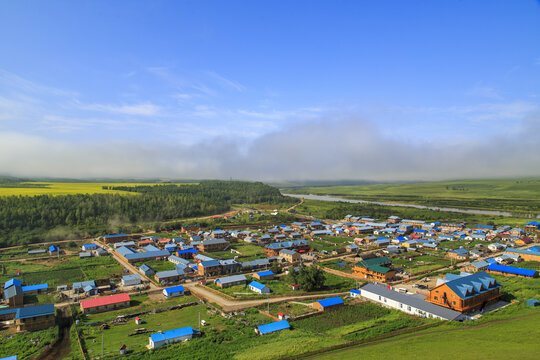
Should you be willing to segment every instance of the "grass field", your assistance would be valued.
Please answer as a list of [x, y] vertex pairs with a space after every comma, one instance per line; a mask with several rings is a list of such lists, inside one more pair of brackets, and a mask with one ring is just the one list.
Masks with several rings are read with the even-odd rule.
[[[58, 327], [55, 326], [47, 329], [19, 334], [14, 335], [10, 337], [7, 336], [7, 332], [0, 331], [0, 357], [18, 355], [18, 360], [23, 360], [28, 359], [39, 354], [45, 346], [53, 342], [58, 337]], [[35, 343], [32, 342], [33, 339]]]
[[494, 210], [503, 210], [521, 212], [529, 212], [540, 213], [540, 177], [530, 179], [498, 180], [467, 180], [402, 184], [363, 185], [345, 186], [311, 187], [288, 189], [284, 192], [293, 193], [340, 196], [349, 198], [366, 200], [420, 204], [425, 205]]
[[[14, 196], [58, 195], [81, 194], [114, 193], [120, 193], [128, 195], [133, 195], [137, 193], [124, 191], [110, 190], [106, 190], [101, 187], [106, 186], [137, 186], [154, 185], [147, 183], [101, 183], [79, 182], [75, 183], [61, 182], [23, 182], [25, 183], [4, 184], [0, 184], [0, 196]], [[192, 185], [194, 184], [178, 184], [176, 185]]]
[[346, 350], [333, 352], [310, 357], [309, 359], [329, 360], [334, 359], [346, 360], [367, 359], [424, 359], [428, 360], [437, 359], [531, 359], [537, 359], [540, 348], [538, 341], [540, 334], [540, 328], [538, 324], [538, 316], [491, 324], [489, 326], [457, 329], [446, 329], [448, 333], [441, 329], [437, 329], [418, 336], [408, 337], [401, 340], [361, 347], [352, 347]]
[[[42, 261], [8, 261], [0, 263], [0, 283], [3, 283], [11, 278], [15, 277], [23, 281], [23, 284], [28, 285], [44, 283], [48, 283], [50, 288], [54, 288], [59, 285], [88, 280], [119, 277], [122, 273], [122, 267], [110, 256], [94, 257], [86, 259], [80, 259], [77, 257], [72, 257], [64, 261], [54, 258]], [[19, 276], [15, 276], [15, 271], [20, 271], [23, 273]]]

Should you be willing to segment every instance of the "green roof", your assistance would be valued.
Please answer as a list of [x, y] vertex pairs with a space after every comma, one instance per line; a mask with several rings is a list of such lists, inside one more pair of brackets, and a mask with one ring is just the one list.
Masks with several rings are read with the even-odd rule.
[[391, 261], [388, 257], [384, 256], [383, 257], [379, 257], [368, 259], [363, 260], [356, 264], [357, 265], [363, 267], [369, 268], [373, 266], [377, 266], [391, 264]]
[[368, 270], [375, 272], [384, 274], [391, 270], [392, 269], [381, 266], [378, 265], [368, 266]]

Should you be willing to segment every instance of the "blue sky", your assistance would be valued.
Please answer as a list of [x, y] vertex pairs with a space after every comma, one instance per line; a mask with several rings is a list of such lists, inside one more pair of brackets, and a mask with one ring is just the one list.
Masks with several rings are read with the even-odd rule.
[[[0, 168], [9, 174], [63, 176], [234, 177], [264, 179], [336, 178], [394, 179], [540, 175], [540, 163], [523, 155], [537, 150], [540, 141], [530, 137], [531, 129], [538, 129], [540, 102], [540, 3], [536, 1], [489, 1], [482, 1], [146, 1], [5, 1], [0, 3], [0, 138]], [[503, 144], [504, 156], [493, 156], [493, 143]], [[462, 161], [472, 162], [474, 167], [455, 169]], [[351, 170], [351, 161], [358, 161], [364, 170]], [[370, 141], [369, 148], [358, 145], [362, 138]], [[441, 165], [454, 171], [441, 172]], [[403, 154], [398, 158], [389, 149]]]

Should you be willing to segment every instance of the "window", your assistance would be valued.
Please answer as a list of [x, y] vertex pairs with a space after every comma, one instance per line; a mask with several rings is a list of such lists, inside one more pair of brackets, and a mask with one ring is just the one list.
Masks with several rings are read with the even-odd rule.
[[456, 305], [456, 301], [452, 301], [452, 304], [455, 305]]
[[411, 307], [409, 305], [407, 308], [408, 311], [411, 311]]
[[403, 304], [400, 303], [400, 308], [403, 308]]
[[438, 297], [436, 296], [433, 298], [436, 300], [438, 300]]
[[380, 295], [378, 298], [379, 298], [379, 301], [383, 300], [382, 299]]

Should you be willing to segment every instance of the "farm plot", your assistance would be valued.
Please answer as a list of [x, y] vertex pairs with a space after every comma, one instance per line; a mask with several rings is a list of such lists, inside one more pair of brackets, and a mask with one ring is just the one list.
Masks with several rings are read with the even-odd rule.
[[58, 327], [56, 326], [47, 329], [36, 331], [12, 335], [9, 335], [7, 331], [0, 331], [0, 356], [7, 356], [18, 355], [18, 359], [27, 359], [40, 353], [44, 347], [54, 342], [58, 335]]

